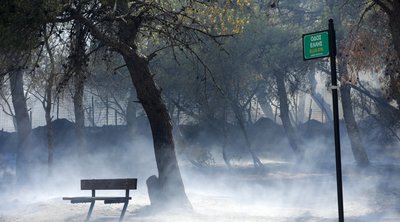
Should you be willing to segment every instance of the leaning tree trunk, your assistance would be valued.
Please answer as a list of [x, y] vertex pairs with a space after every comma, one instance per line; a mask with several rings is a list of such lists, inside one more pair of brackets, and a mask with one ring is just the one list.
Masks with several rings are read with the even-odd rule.
[[261, 90], [259, 90], [256, 95], [258, 103], [260, 104], [261, 109], [264, 113], [264, 115], [268, 118], [273, 119], [274, 117], [273, 111], [271, 106], [267, 98], [268, 95], [267, 94], [265, 91], [265, 89]]
[[[360, 166], [365, 166], [369, 165], [369, 160], [366, 152], [363, 145], [361, 136], [354, 115], [353, 111], [353, 107], [351, 99], [351, 87], [348, 82], [342, 81], [340, 89], [340, 93], [342, 105], [344, 119], [346, 126], [348, 135], [351, 145], [352, 152], [356, 162]], [[341, 58], [339, 61], [339, 72], [341, 73], [340, 78], [344, 80], [346, 79], [350, 79], [347, 68], [347, 62], [345, 58]]]
[[152, 176], [147, 180], [150, 198], [152, 205], [167, 206], [172, 203], [176, 206], [187, 207], [191, 208], [191, 205], [186, 195], [178, 164], [175, 152], [175, 146], [173, 140], [171, 121], [165, 104], [161, 97], [160, 89], [156, 85], [154, 80], [150, 72], [146, 58], [141, 57], [135, 52], [130, 52], [130, 54], [124, 54], [123, 56], [131, 76], [132, 81], [136, 89], [138, 98], [144, 109], [148, 117], [151, 128], [158, 172], [158, 177]]
[[[338, 53], [338, 59], [339, 61], [338, 66], [340, 75], [340, 79], [343, 80], [341, 84], [340, 91], [344, 120], [346, 125], [347, 131], [351, 145], [352, 152], [354, 157], [356, 161], [359, 166], [364, 166], [369, 164], [369, 162], [366, 151], [364, 149], [362, 142], [361, 136], [359, 132], [357, 124], [355, 120], [351, 99], [351, 88], [346, 81], [351, 79], [348, 72], [347, 65], [347, 60], [345, 54], [344, 56], [340, 50]], [[340, 13], [332, 13], [337, 25], [337, 30], [342, 30], [342, 32], [338, 31], [336, 34], [336, 39], [340, 47], [346, 47], [344, 39], [345, 39], [343, 24], [344, 24], [342, 18], [340, 17]], [[330, 0], [330, 7], [332, 12], [336, 1]]]
[[346, 126], [351, 145], [353, 155], [356, 161], [359, 166], [365, 166], [369, 165], [369, 160], [366, 152], [364, 148], [359, 130], [354, 115], [352, 107], [351, 96], [350, 91], [351, 93], [351, 87], [345, 84], [340, 87], [341, 98], [343, 113]]
[[290, 121], [289, 113], [289, 109], [287, 96], [286, 89], [284, 81], [284, 74], [275, 74], [277, 84], [278, 98], [279, 96], [280, 117], [287, 136], [288, 138], [289, 143], [293, 150], [298, 156], [298, 158], [302, 158], [301, 153], [302, 153], [298, 145], [299, 141], [297, 134]]
[[10, 82], [11, 88], [12, 102], [14, 109], [16, 121], [18, 140], [17, 154], [16, 165], [17, 181], [19, 184], [23, 184], [28, 183], [32, 179], [31, 176], [30, 170], [33, 166], [33, 156], [31, 144], [32, 140], [31, 135], [31, 125], [28, 112], [23, 86], [23, 72], [21, 69], [10, 74]]
[[[113, 39], [103, 33], [93, 24], [83, 16], [75, 12], [73, 15], [89, 28], [92, 35], [96, 38], [118, 51], [123, 57], [131, 77], [132, 82], [136, 89], [138, 99], [144, 109], [150, 124], [153, 139], [153, 143], [158, 173], [158, 177], [152, 176], [147, 180], [149, 196], [152, 205], [191, 208], [191, 205], [186, 195], [178, 164], [175, 152], [175, 146], [173, 141], [172, 128], [169, 115], [165, 104], [161, 97], [160, 89], [156, 85], [153, 77], [150, 72], [147, 59], [138, 55], [136, 51], [136, 45], [138, 30], [140, 24], [140, 20], [127, 20], [123, 19], [119, 23], [119, 27], [118, 40]], [[128, 11], [128, 0], [116, 0], [116, 12], [121, 15], [125, 15]]]
[[243, 116], [236, 104], [235, 105], [232, 101], [231, 104], [231, 106], [234, 112], [239, 125], [241, 131], [244, 137], [246, 144], [246, 148], [247, 150], [250, 154], [252, 158], [253, 162], [254, 168], [263, 168], [264, 166], [260, 160], [252, 149], [251, 141], [248, 135], [248, 133], [244, 124]]
[[322, 113], [325, 114], [326, 117], [329, 122], [333, 121], [333, 116], [330, 105], [326, 102], [324, 100], [322, 95], [316, 91], [317, 82], [315, 78], [315, 73], [316, 75], [315, 68], [313, 68], [313, 71], [309, 73], [308, 78], [311, 84], [311, 95], [312, 99], [316, 102], [317, 106], [321, 109]]
[[[191, 208], [190, 202], [186, 195], [176, 156], [173, 138], [171, 120], [165, 104], [161, 96], [161, 91], [157, 86], [149, 69], [147, 58], [138, 55], [136, 51], [136, 43], [138, 35], [140, 21], [131, 20], [129, 21], [121, 21], [119, 24], [119, 37], [126, 46], [122, 48], [119, 47], [119, 51], [123, 57], [128, 69], [140, 103], [142, 104], [150, 124], [153, 139], [153, 143], [158, 173], [158, 177], [154, 175], [147, 179], [147, 183], [150, 200], [153, 206], [162, 206], [166, 207], [170, 206], [186, 208]], [[116, 11], [122, 15], [128, 12], [128, 0], [117, 0], [117, 9]]]

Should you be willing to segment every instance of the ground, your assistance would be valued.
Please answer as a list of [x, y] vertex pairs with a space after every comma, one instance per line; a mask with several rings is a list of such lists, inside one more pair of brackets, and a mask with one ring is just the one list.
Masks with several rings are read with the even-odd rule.
[[[189, 143], [207, 151], [205, 163], [196, 167], [191, 163], [197, 156], [187, 155], [185, 150], [177, 148], [180, 167], [187, 194], [193, 206], [193, 211], [189, 212], [175, 209], [167, 211], [151, 209], [145, 182], [148, 177], [157, 173], [151, 139], [147, 136], [129, 138], [124, 127], [89, 128], [87, 134], [91, 152], [84, 166], [74, 154], [78, 153], [73, 143], [73, 127], [58, 127], [56, 138], [58, 142], [55, 152], [55, 165], [53, 178], [47, 179], [46, 155], [41, 155], [37, 158], [45, 159], [43, 166], [36, 169], [36, 180], [22, 188], [15, 188], [13, 167], [15, 160], [12, 152], [15, 145], [8, 140], [12, 135], [5, 135], [2, 140], [0, 160], [0, 198], [3, 202], [0, 206], [0, 222], [39, 222], [84, 221], [89, 204], [72, 204], [62, 200], [63, 196], [89, 195], [87, 191], [80, 191], [79, 180], [85, 178], [115, 178], [138, 177], [138, 190], [131, 192], [133, 199], [127, 209], [125, 221], [144, 222], [255, 222], [329, 222], [338, 221], [334, 148], [332, 134], [325, 131], [332, 128], [313, 121], [301, 127], [307, 141], [304, 159], [301, 164], [297, 162], [287, 142], [282, 139], [283, 131], [267, 120], [250, 133], [254, 138], [253, 145], [265, 165], [264, 169], [253, 169], [250, 157], [233, 152], [231, 162], [233, 169], [228, 169], [222, 158], [222, 148], [217, 146], [211, 139], [214, 133], [204, 134], [208, 130], [199, 130], [202, 134]], [[377, 139], [371, 134], [377, 134], [373, 130], [368, 139], [368, 152], [372, 163], [370, 167], [362, 169], [355, 166], [347, 136], [342, 137], [343, 182], [345, 218], [345, 222], [400, 222], [400, 157], [399, 144], [387, 147], [371, 142]], [[122, 205], [108, 205], [98, 202], [93, 210], [92, 221], [118, 221]], [[231, 141], [230, 146], [244, 144], [240, 140], [241, 134], [235, 136], [238, 140]], [[38, 134], [45, 141], [45, 128], [36, 129]], [[61, 120], [57, 120], [59, 125], [66, 124]], [[40, 154], [46, 153], [45, 148]]]
[[[176, 209], [163, 211], [159, 211], [150, 207], [144, 180], [139, 178], [138, 190], [132, 192], [133, 199], [127, 210], [125, 221], [145, 222], [150, 221], [165, 222], [208, 222], [262, 221], [281, 222], [329, 222], [337, 221], [337, 206], [335, 173], [333, 168], [321, 169], [309, 168], [292, 163], [276, 162], [270, 162], [263, 170], [255, 170], [249, 164], [229, 170], [223, 165], [200, 169], [188, 165], [182, 167], [182, 171], [187, 193], [194, 209], [190, 212]], [[346, 222], [377, 221], [391, 222], [400, 221], [400, 176], [397, 172], [400, 168], [396, 165], [374, 163], [370, 168], [360, 169], [351, 164], [343, 165], [344, 194], [344, 202]], [[8, 222], [83, 221], [88, 208], [88, 204], [71, 204], [67, 201], [62, 201], [62, 196], [80, 195], [79, 182], [70, 180], [66, 182], [60, 181], [51, 185], [38, 186], [34, 188], [17, 189], [9, 188], [7, 192], [2, 194], [3, 203], [0, 208], [0, 221]], [[108, 205], [98, 202], [94, 209], [92, 221], [117, 221], [122, 205]]]

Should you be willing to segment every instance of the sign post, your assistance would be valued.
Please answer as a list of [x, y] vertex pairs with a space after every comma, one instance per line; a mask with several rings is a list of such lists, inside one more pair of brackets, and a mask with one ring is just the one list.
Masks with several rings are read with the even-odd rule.
[[313, 33], [305, 34], [303, 36], [303, 59], [306, 60], [328, 57], [330, 58], [332, 90], [332, 94], [334, 126], [335, 149], [336, 167], [337, 192], [338, 202], [338, 212], [339, 222], [344, 222], [344, 218], [343, 195], [341, 158], [340, 139], [339, 122], [338, 99], [338, 94], [336, 62], [336, 39], [333, 21], [333, 19], [330, 19], [329, 22], [328, 30]]

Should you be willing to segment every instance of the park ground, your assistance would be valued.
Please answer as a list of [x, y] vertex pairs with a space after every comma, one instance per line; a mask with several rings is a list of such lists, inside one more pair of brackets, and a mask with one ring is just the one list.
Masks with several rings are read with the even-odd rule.
[[[188, 196], [193, 206], [193, 211], [186, 211], [174, 208], [162, 211], [150, 207], [145, 182], [140, 178], [138, 190], [131, 193], [133, 199], [127, 209], [125, 221], [145, 222], [150, 221], [186, 222], [191, 221], [230, 222], [234, 221], [309, 222], [318, 221], [326, 222], [337, 221], [337, 205], [335, 172], [333, 168], [321, 169], [312, 169], [285, 162], [271, 161], [261, 171], [245, 165], [229, 170], [225, 167], [216, 165], [212, 167], [200, 169], [189, 165], [182, 167], [182, 172]], [[400, 167], [394, 164], [384, 164], [374, 163], [369, 167], [362, 170], [351, 164], [343, 166], [345, 221], [372, 221], [376, 222], [380, 221], [391, 222], [400, 221], [400, 177], [397, 173]], [[83, 221], [88, 208], [88, 204], [71, 204], [67, 201], [62, 201], [62, 196], [85, 195], [83, 191], [79, 191], [79, 178], [67, 180], [60, 180], [56, 183], [16, 190], [12, 188], [6, 188], [7, 192], [2, 194], [2, 204], [0, 208], [0, 222], [67, 221]], [[91, 221], [117, 221], [122, 205], [108, 205], [98, 202], [95, 206]]]

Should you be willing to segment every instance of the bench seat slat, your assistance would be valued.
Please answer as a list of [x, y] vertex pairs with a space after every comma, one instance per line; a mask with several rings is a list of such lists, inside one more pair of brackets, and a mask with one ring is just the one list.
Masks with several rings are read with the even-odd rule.
[[133, 198], [129, 197], [130, 198], [122, 197], [93, 197], [89, 196], [85, 197], [81, 196], [83, 197], [63, 197], [63, 200], [70, 200], [72, 204], [73, 203], [89, 203], [93, 201], [104, 201], [105, 204], [118, 203], [123, 203], [127, 200], [131, 200]]

